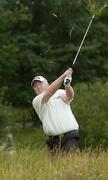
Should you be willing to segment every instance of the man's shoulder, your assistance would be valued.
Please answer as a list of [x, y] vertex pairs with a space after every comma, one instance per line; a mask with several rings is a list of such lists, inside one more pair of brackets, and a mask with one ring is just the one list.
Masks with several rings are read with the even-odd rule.
[[44, 92], [38, 95], [33, 98], [32, 103], [33, 104], [42, 99], [42, 98], [44, 94]]
[[65, 92], [65, 90], [63, 89], [59, 89], [55, 92], [59, 95], [60, 94], [64, 94]]
[[63, 89], [58, 89], [53, 96], [54, 97], [56, 98], [64, 96], [65, 92], [65, 90]]

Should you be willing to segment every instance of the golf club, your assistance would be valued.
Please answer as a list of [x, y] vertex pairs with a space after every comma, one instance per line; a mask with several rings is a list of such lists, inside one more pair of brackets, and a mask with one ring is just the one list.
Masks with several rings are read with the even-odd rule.
[[[94, 14], [90, 20], [89, 24], [87, 28], [83, 38], [81, 42], [75, 57], [72, 65], [74, 65], [76, 61], [82, 46], [86, 37], [91, 25], [93, 20], [95, 16]], [[71, 83], [72, 79], [70, 79], [70, 76], [66, 76], [66, 78], [64, 80], [64, 84], [65, 86]]]
[[87, 28], [83, 38], [81, 42], [75, 57], [73, 62], [73, 66], [74, 65], [76, 61], [82, 46], [86, 37], [92, 23], [95, 16], [96, 15], [93, 15]]

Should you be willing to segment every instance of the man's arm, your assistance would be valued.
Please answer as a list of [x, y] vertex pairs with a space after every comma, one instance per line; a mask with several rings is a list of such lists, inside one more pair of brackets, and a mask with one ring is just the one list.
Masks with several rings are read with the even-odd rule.
[[74, 91], [72, 87], [70, 86], [72, 85], [67, 85], [69, 86], [65, 86], [65, 90], [66, 94], [64, 98], [64, 100], [69, 101], [73, 100], [74, 98]]
[[43, 103], [46, 103], [50, 98], [60, 87], [65, 77], [72, 74], [72, 69], [70, 68], [67, 70], [58, 78], [52, 83], [51, 82], [51, 86], [50, 84], [49, 86], [45, 92], [42, 100]]

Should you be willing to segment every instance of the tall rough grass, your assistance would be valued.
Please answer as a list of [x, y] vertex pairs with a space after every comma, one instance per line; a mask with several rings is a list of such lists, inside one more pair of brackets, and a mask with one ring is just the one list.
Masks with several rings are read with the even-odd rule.
[[0, 179], [3, 180], [56, 180], [107, 180], [108, 178], [108, 152], [100, 151], [94, 150], [96, 151], [86, 150], [82, 151], [84, 152], [76, 152], [72, 153], [67, 156], [60, 155], [60, 154], [53, 157], [49, 154], [45, 146], [43, 149], [39, 149], [39, 148], [31, 150], [30, 148], [22, 149], [18, 150], [15, 154], [11, 155], [7, 153], [1, 152], [0, 155]]

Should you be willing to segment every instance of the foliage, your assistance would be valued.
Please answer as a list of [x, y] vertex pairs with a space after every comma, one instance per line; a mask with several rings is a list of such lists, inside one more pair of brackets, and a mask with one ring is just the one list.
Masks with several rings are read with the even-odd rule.
[[106, 1], [102, 0], [98, 0], [100, 1], [94, 0], [88, 0], [84, 2], [87, 4], [87, 8], [91, 15], [94, 15], [99, 16], [103, 13], [104, 9], [108, 6], [108, 3], [107, 5], [108, 1], [104, 0]]
[[31, 114], [31, 109], [29, 108], [30, 109], [22, 108], [16, 108], [8, 104], [4, 104], [0, 103], [0, 122], [1, 126], [0, 131], [2, 133], [7, 133], [6, 127], [7, 127], [8, 125], [13, 132], [16, 128], [17, 131], [17, 128], [25, 128], [27, 124], [31, 126], [33, 125], [33, 123], [31, 115], [32, 113]]
[[81, 144], [84, 146], [97, 146], [101, 145], [103, 147], [108, 147], [108, 120], [107, 122], [108, 116], [108, 110], [107, 112], [108, 106], [108, 102], [106, 101], [108, 97], [108, 83], [101, 83], [97, 81], [97, 82], [92, 84], [88, 84], [88, 85], [83, 83], [81, 84], [77, 84], [75, 87], [75, 95], [76, 93], [75, 99], [72, 105], [73, 113], [74, 111], [77, 121], [79, 122], [81, 134]]
[[39, 149], [46, 147], [46, 142], [47, 136], [45, 136], [43, 130], [41, 129], [43, 128], [39, 126], [34, 128], [32, 127], [30, 127], [26, 128], [28, 127], [24, 128], [26, 129], [18, 128], [17, 129], [12, 131], [15, 144], [15, 146], [17, 150], [23, 148], [27, 148], [29, 147], [31, 149], [41, 148]]
[[[54, 1], [50, 0], [46, 1], [45, 0], [23, 1], [5, 0], [0, 2], [0, 25], [0, 79], [0, 88], [1, 100], [10, 102], [14, 105], [19, 106], [28, 106], [27, 102], [31, 100], [33, 96], [33, 92], [32, 92], [30, 87], [30, 83], [33, 77], [37, 74], [41, 74], [49, 78], [49, 83], [53, 80], [64, 71], [67, 67], [72, 66], [72, 62], [78, 49], [79, 44], [84, 34], [86, 28], [89, 21], [90, 17], [84, 5], [84, 2], [80, 0], [76, 1], [72, 0], [73, 1], [65, 0], [64, 1], [58, 0]], [[94, 20], [94, 24], [89, 33], [84, 46], [81, 51], [75, 66], [76, 82], [93, 81], [100, 78], [106, 81], [108, 77], [107, 48], [108, 44], [107, 39], [108, 34], [107, 21], [107, 11], [105, 10], [102, 15], [102, 16]], [[15, 96], [12, 95], [14, 91]]]
[[30, 148], [25, 148], [27, 149], [21, 148], [16, 154], [2, 153], [0, 151], [0, 160], [1, 164], [0, 168], [1, 172], [1, 179], [6, 180], [6, 179], [15, 180], [13, 179], [20, 180], [28, 180], [26, 179], [33, 180], [35, 179], [40, 180], [51, 180], [53, 176], [53, 180], [67, 180], [71, 179], [72, 180], [79, 179], [83, 180], [84, 179], [100, 179], [104, 180], [108, 179], [108, 173], [107, 169], [108, 165], [108, 152], [100, 151], [96, 150], [94, 151], [88, 150], [81, 152], [83, 153], [77, 152], [73, 153], [68, 155], [69, 156], [60, 155], [53, 157], [50, 156], [47, 151], [46, 148], [40, 149], [42, 148], [39, 148], [31, 150]]

